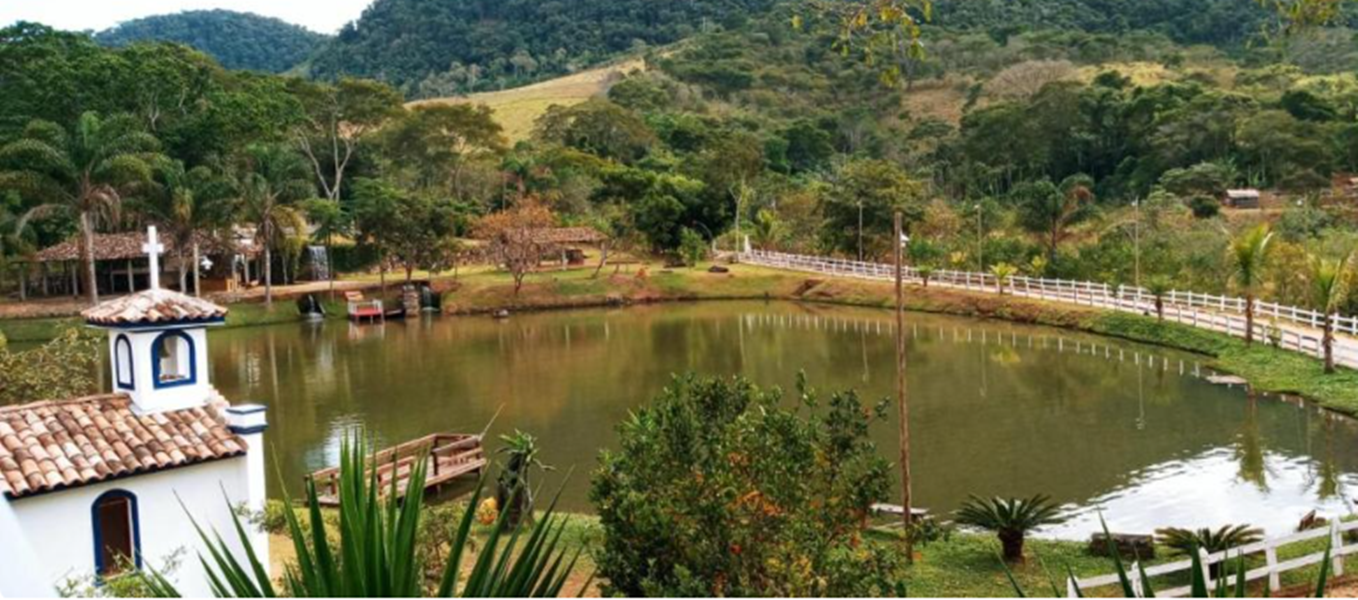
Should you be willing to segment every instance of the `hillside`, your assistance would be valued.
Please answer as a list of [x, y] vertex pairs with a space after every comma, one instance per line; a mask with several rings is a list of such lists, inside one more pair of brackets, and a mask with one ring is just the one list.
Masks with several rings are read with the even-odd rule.
[[408, 106], [436, 103], [461, 103], [484, 104], [494, 110], [494, 118], [503, 128], [511, 143], [526, 139], [530, 136], [535, 121], [552, 105], [572, 106], [593, 97], [605, 95], [612, 84], [628, 74], [644, 69], [644, 60], [632, 59], [617, 63], [508, 90], [472, 94], [467, 96], [429, 99], [412, 102]]
[[128, 21], [94, 35], [97, 42], [106, 46], [122, 46], [138, 41], [167, 41], [185, 44], [214, 57], [223, 67], [276, 73], [289, 70], [307, 58], [327, 37], [281, 20], [254, 14], [222, 10], [204, 10], [154, 16]]
[[707, 28], [732, 27], [771, 8], [773, 0], [693, 0], [661, 2], [654, 0], [573, 0], [569, 1], [511, 0], [376, 0], [357, 21], [349, 24], [317, 53], [311, 64], [311, 75], [325, 80], [347, 75], [380, 78], [394, 85], [411, 97], [437, 97], [502, 89], [589, 67], [624, 51], [673, 42]]

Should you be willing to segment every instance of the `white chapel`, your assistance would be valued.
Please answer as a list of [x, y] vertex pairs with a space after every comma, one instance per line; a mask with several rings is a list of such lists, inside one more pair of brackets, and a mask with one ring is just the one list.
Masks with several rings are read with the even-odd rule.
[[[264, 406], [231, 404], [210, 385], [208, 329], [223, 322], [228, 309], [200, 299], [158, 287], [160, 245], [152, 226], [145, 247], [151, 260], [151, 288], [100, 304], [81, 313], [88, 326], [107, 331], [112, 391], [92, 397], [49, 400], [0, 408], [0, 597], [50, 597], [74, 581], [92, 581], [95, 585], [133, 569], [150, 567], [162, 572], [187, 596], [211, 595], [198, 555], [203, 544], [190, 519], [210, 531], [213, 527], [237, 551], [231, 512], [241, 506], [260, 512], [266, 503], [263, 434], [267, 424]], [[267, 534], [251, 532], [253, 547], [267, 557]], [[172, 558], [178, 566], [164, 572]]]

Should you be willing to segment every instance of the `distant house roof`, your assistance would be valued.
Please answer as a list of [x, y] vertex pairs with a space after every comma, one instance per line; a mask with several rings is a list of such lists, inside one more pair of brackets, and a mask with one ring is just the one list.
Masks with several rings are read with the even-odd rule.
[[1232, 189], [1226, 191], [1227, 197], [1235, 199], [1236, 198], [1260, 198], [1260, 192], [1255, 189]]
[[559, 228], [542, 228], [513, 230], [509, 235], [522, 239], [526, 238], [540, 244], [550, 245], [561, 244], [588, 243], [598, 243], [608, 239], [606, 235], [590, 227], [563, 227]]
[[122, 393], [60, 401], [47, 401], [0, 408], [0, 493], [12, 499], [90, 484], [127, 475], [147, 473], [219, 459], [244, 455], [248, 448], [242, 439], [230, 431], [222, 411], [226, 403], [219, 398], [215, 405], [142, 415], [134, 413], [130, 398]]
[[[146, 239], [144, 232], [114, 234], [98, 233], [94, 235], [94, 255], [96, 261], [125, 260], [145, 258], [146, 254], [143, 248]], [[194, 237], [202, 253], [212, 255], [240, 254], [254, 257], [261, 251], [257, 245], [241, 240], [230, 242], [224, 241], [205, 232], [197, 232]], [[35, 262], [53, 262], [82, 260], [80, 237], [76, 236], [56, 245], [41, 250], [35, 254]], [[165, 256], [176, 254], [177, 250], [173, 239], [161, 238]]]
[[146, 290], [107, 301], [81, 312], [81, 316], [91, 325], [111, 326], [151, 324], [177, 322], [208, 322], [224, 318], [228, 312], [226, 308], [205, 300], [169, 290], [157, 288]]

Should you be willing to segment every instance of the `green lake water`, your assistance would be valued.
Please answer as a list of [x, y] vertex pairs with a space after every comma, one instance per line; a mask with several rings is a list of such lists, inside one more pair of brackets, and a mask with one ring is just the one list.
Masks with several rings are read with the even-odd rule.
[[[791, 388], [800, 369], [820, 391], [855, 387], [869, 400], [893, 395], [893, 346], [890, 311], [786, 303], [726, 302], [524, 314], [501, 322], [483, 317], [434, 317], [360, 327], [339, 321], [211, 331], [212, 381], [232, 402], [259, 402], [269, 406], [268, 441], [286, 482], [296, 491], [305, 473], [334, 464], [341, 438], [358, 425], [386, 446], [438, 431], [479, 432], [499, 410], [492, 435], [521, 429], [540, 437], [544, 460], [558, 469], [546, 477], [546, 490], [554, 491], [569, 471], [562, 502], [568, 510], [588, 511], [588, 480], [600, 449], [616, 446], [615, 425], [681, 372], [745, 376], [760, 384]], [[1049, 536], [1082, 537], [1097, 527], [1097, 508], [1118, 531], [1146, 532], [1165, 525], [1201, 526], [1248, 522], [1284, 534], [1312, 508], [1328, 514], [1347, 512], [1343, 498], [1358, 479], [1358, 423], [1279, 396], [1250, 398], [1243, 389], [1210, 385], [1196, 355], [1052, 329], [915, 313], [907, 315], [915, 503], [939, 513], [952, 510], [969, 495], [1050, 495], [1065, 505], [1067, 523], [1044, 531]], [[878, 423], [872, 434], [885, 458], [896, 457], [895, 422]]]

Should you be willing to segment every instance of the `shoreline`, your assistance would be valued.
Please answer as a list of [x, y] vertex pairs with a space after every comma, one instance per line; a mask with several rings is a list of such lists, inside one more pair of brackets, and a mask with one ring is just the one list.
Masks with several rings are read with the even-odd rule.
[[[514, 294], [512, 281], [507, 274], [489, 271], [476, 272], [437, 281], [444, 294], [442, 316], [484, 315], [503, 310], [514, 312], [538, 312], [592, 308], [615, 308], [673, 302], [772, 300], [892, 310], [894, 292], [891, 283], [826, 277], [735, 263], [728, 273], [710, 273], [704, 269], [660, 269], [651, 274], [644, 269], [593, 276], [593, 268], [536, 273]], [[1316, 405], [1349, 416], [1358, 416], [1358, 371], [1342, 368], [1335, 375], [1324, 375], [1321, 361], [1259, 342], [1252, 347], [1225, 335], [1140, 315], [1011, 296], [1002, 296], [908, 284], [904, 307], [910, 311], [1055, 327], [1195, 353], [1210, 359], [1212, 368], [1243, 377], [1255, 391], [1299, 396]], [[276, 304], [271, 312], [258, 303], [231, 304], [225, 329], [303, 321], [290, 302]], [[68, 326], [81, 326], [78, 318], [0, 320], [0, 333], [17, 343], [41, 342]], [[328, 319], [344, 319], [344, 302], [324, 299]]]

